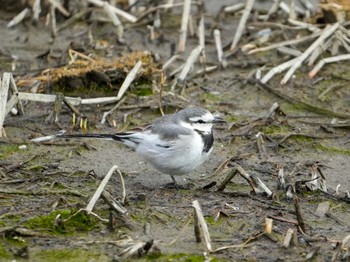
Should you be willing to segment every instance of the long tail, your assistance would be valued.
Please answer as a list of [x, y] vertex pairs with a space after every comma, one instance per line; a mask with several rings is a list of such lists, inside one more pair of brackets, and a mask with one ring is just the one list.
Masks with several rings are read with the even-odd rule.
[[55, 136], [58, 138], [94, 138], [112, 140], [123, 143], [126, 146], [135, 149], [140, 142], [140, 138], [136, 136], [135, 137], [133, 133], [118, 133], [114, 134], [72, 134], [68, 135], [64, 134]]
[[93, 138], [106, 139], [118, 141], [122, 141], [123, 137], [127, 136], [129, 134], [125, 133], [120, 133], [116, 134], [69, 134], [71, 135], [67, 134], [57, 135], [58, 138]]

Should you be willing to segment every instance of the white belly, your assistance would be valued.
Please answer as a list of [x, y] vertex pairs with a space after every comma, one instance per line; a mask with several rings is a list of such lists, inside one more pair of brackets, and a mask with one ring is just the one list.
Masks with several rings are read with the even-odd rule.
[[155, 169], [165, 174], [168, 174], [174, 176], [187, 174], [191, 172], [200, 166], [208, 157], [212, 150], [211, 148], [208, 152], [203, 152], [203, 148], [204, 146], [202, 138], [196, 131], [191, 135], [180, 135], [179, 139], [172, 142], [169, 148], [161, 147], [157, 146], [157, 142], [151, 141], [147, 144], [146, 143], [142, 143], [136, 148], [136, 152], [140, 155], [147, 161], [153, 165]]

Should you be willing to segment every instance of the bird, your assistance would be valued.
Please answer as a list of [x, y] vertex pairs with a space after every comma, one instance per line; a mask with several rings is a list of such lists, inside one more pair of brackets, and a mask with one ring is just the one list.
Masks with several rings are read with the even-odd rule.
[[155, 169], [164, 174], [170, 175], [173, 181], [173, 186], [177, 187], [175, 176], [187, 175], [199, 167], [209, 156], [213, 149], [214, 138], [212, 128], [214, 124], [225, 122], [221, 117], [215, 116], [205, 109], [200, 107], [187, 107], [173, 114], [164, 115], [160, 117], [141, 131], [132, 131], [109, 134], [61, 134], [57, 137], [66, 138], [99, 138], [117, 141], [132, 149], [147, 162], [151, 164]]

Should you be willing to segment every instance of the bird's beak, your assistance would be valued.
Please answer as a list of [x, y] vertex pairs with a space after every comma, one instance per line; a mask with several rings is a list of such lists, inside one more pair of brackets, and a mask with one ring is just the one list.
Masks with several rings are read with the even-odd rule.
[[216, 123], [226, 123], [226, 122], [223, 118], [216, 116], [215, 116], [214, 120], [211, 122]]

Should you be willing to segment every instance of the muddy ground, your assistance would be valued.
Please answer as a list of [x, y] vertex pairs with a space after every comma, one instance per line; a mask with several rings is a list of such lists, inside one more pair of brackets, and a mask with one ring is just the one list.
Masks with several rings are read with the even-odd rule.
[[[87, 131], [73, 125], [70, 111], [63, 106], [58, 123], [52, 122], [53, 103], [24, 102], [25, 116], [8, 116], [5, 122], [6, 138], [0, 139], [0, 261], [118, 261], [123, 258], [123, 251], [132, 244], [145, 243], [152, 248], [142, 248], [125, 260], [194, 261], [313, 261], [349, 261], [348, 245], [340, 243], [350, 233], [349, 200], [346, 194], [350, 187], [349, 119], [336, 117], [334, 112], [350, 115], [349, 62], [327, 65], [316, 80], [307, 78], [308, 67], [303, 66], [292, 81], [283, 87], [278, 84], [282, 76], [278, 75], [267, 84], [279, 94], [249, 81], [255, 70], [264, 65], [271, 67], [282, 62], [286, 58], [274, 51], [245, 56], [240, 52], [228, 58], [228, 67], [187, 81], [183, 96], [179, 95], [181, 88], [177, 87], [175, 96], [168, 94], [172, 78], [166, 83], [162, 100], [164, 113], [170, 113], [191, 105], [201, 106], [222, 115], [228, 123], [215, 127], [215, 147], [209, 160], [194, 173], [176, 180], [186, 189], [169, 189], [164, 186], [172, 180], [169, 176], [157, 173], [130, 150], [116, 143], [100, 140], [54, 140], [43, 143], [32, 143], [29, 139], [58, 133], [62, 128], [71, 132], [106, 133], [129, 129], [149, 123], [159, 115], [159, 93], [150, 87], [159, 84], [159, 76], [155, 74], [136, 82], [126, 94], [124, 101], [111, 118], [116, 123], [115, 127], [100, 122], [104, 112], [110, 110], [115, 104], [77, 107], [88, 119]], [[67, 64], [69, 60], [67, 49], [72, 46], [86, 53], [111, 59], [139, 51], [149, 50], [154, 57], [154, 66], [159, 68], [171, 55], [172, 44], [177, 43], [181, 18], [179, 9], [162, 15], [163, 23], [156, 41], [150, 41], [145, 25], [126, 27], [123, 43], [117, 42], [113, 25], [84, 19], [59, 32], [54, 41], [43, 21], [34, 26], [29, 20], [9, 30], [5, 26], [15, 13], [1, 12], [0, 27], [1, 72], [13, 72], [16, 81], [36, 76], [46, 69]], [[86, 206], [102, 179], [113, 165], [117, 165], [125, 180], [127, 215], [114, 212], [102, 198], [92, 211], [100, 217], [75, 212]], [[216, 16], [224, 2], [208, 7], [206, 13], [207, 61], [216, 61], [216, 51], [211, 32], [212, 28], [220, 28], [224, 45], [232, 42], [233, 26], [238, 24], [239, 15]], [[255, 194], [247, 182], [237, 174], [221, 193], [217, 189], [228, 173], [237, 165], [260, 178], [274, 194], [269, 197], [264, 194]], [[105, 95], [106, 83], [89, 83], [84, 91], [71, 90], [61, 83], [46, 88], [40, 92], [50, 93], [61, 92], [86, 97], [115, 95], [121, 83], [111, 82], [113, 88]], [[192, 202], [198, 200], [208, 225], [213, 251], [228, 245], [227, 249], [209, 253], [204, 243], [196, 243]], [[105, 189], [115, 198], [121, 200], [121, 185], [118, 173], [114, 174]], [[328, 193], [310, 189], [310, 177], [311, 173], [325, 177]], [[278, 186], [278, 174], [282, 167], [287, 184], [293, 187], [294, 201], [287, 197], [286, 189]], [[198, 43], [197, 37], [190, 37], [185, 51], [173, 69], [185, 61], [189, 53]], [[290, 246], [284, 248], [283, 244], [288, 228], [294, 231]], [[273, 218], [272, 234], [265, 233], [265, 218]], [[245, 34], [242, 43], [251, 41], [259, 27]], [[92, 48], [97, 41], [105, 41], [108, 47], [99, 51]], [[324, 96], [318, 97], [330, 84], [339, 86]], [[256, 134], [263, 133], [263, 148], [258, 148]], [[300, 101], [315, 105], [328, 111], [312, 110]], [[315, 211], [321, 205], [330, 205], [324, 214]], [[275, 102], [280, 108], [267, 117], [269, 110]], [[302, 221], [297, 217], [295, 199], [298, 199]], [[19, 90], [28, 92], [31, 86], [22, 85]], [[284, 23], [283, 14], [273, 22]], [[282, 33], [294, 38], [294, 33], [287, 31]], [[302, 51], [306, 46], [298, 46]]]

